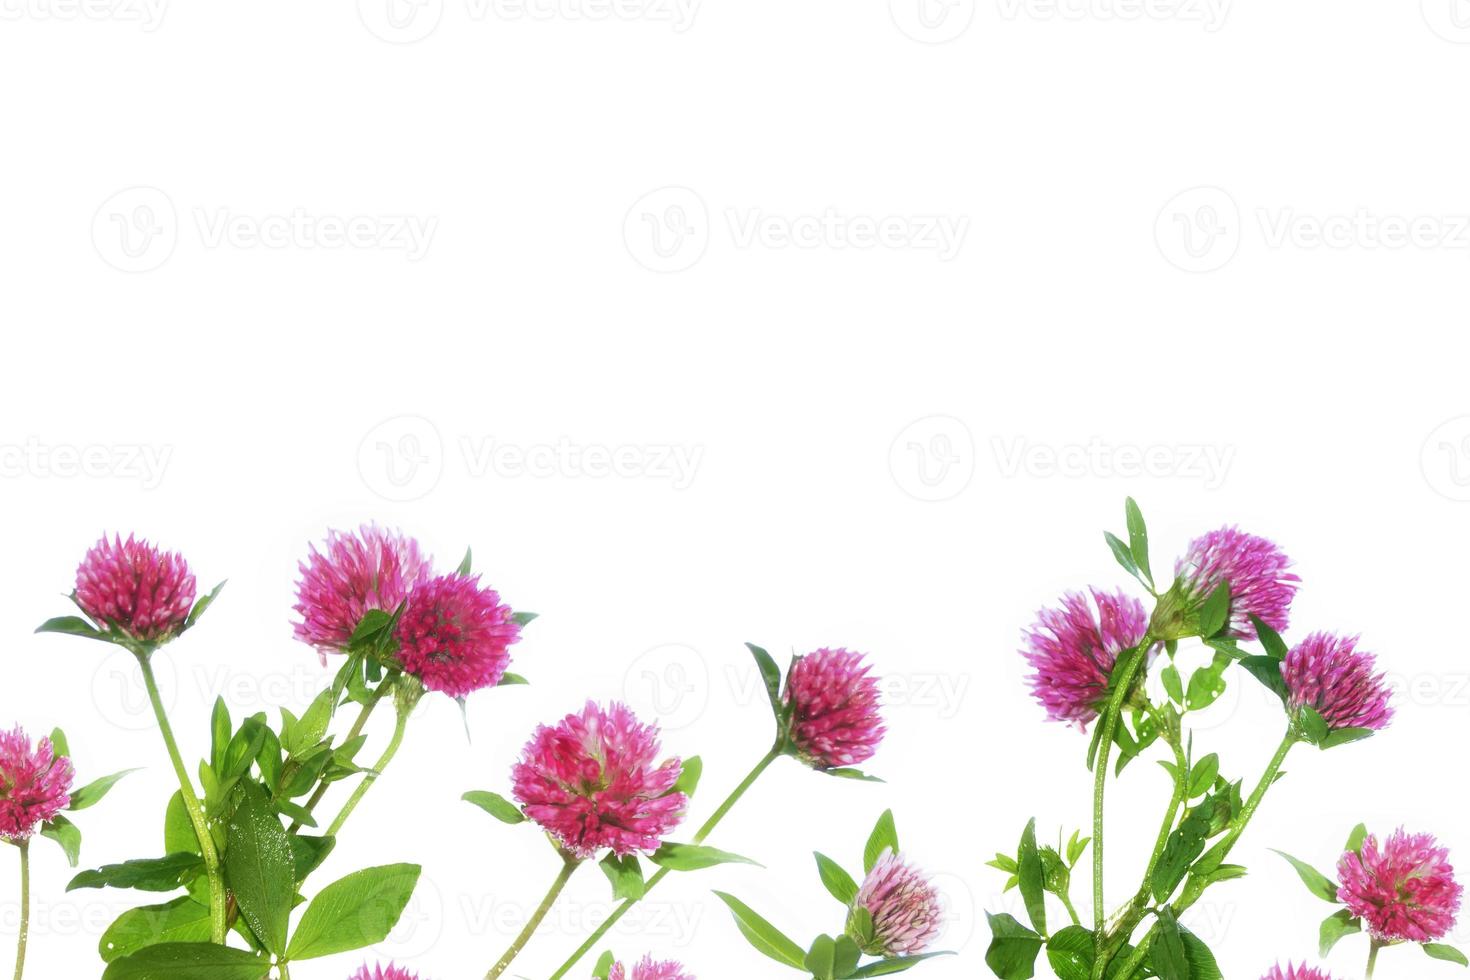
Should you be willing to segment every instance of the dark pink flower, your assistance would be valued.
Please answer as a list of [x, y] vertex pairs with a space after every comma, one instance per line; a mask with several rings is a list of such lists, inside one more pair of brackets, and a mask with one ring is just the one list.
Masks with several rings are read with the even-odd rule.
[[306, 560], [300, 563], [295, 610], [303, 618], [293, 626], [296, 638], [313, 646], [323, 653], [343, 651], [365, 615], [372, 609], [393, 613], [407, 597], [411, 589], [428, 578], [431, 566], [414, 539], [366, 524], [353, 534], [330, 530], [321, 551], [313, 544]]
[[520, 627], [513, 619], [513, 613], [493, 589], [479, 587], [479, 577], [453, 574], [434, 578], [414, 588], [394, 633], [399, 646], [398, 655], [404, 670], [419, 679], [427, 689], [456, 697], [499, 684], [510, 661], [509, 647], [520, 639]]
[[386, 966], [371, 966], [365, 965], [358, 971], [347, 980], [418, 980], [417, 975], [410, 972], [406, 969], [390, 964]]
[[1326, 721], [1330, 729], [1361, 728], [1379, 730], [1387, 726], [1394, 714], [1390, 702], [1391, 694], [1383, 673], [1375, 673], [1376, 660], [1371, 653], [1356, 651], [1357, 637], [1344, 637], [1321, 632], [1311, 634], [1289, 651], [1282, 668], [1290, 706], [1295, 712], [1305, 705], [1314, 708]]
[[184, 559], [176, 553], [166, 553], [131, 535], [125, 542], [116, 535], [110, 542], [105, 535], [86, 555], [78, 569], [75, 591], [77, 604], [97, 623], [113, 628], [131, 638], [149, 643], [169, 639], [182, 629], [193, 606], [196, 594], [196, 581]]
[[1082, 593], [1070, 592], [1063, 596], [1061, 609], [1042, 609], [1038, 614], [1037, 621], [1024, 635], [1026, 647], [1021, 651], [1034, 670], [1029, 682], [1034, 696], [1052, 720], [1072, 723], [1083, 729], [1098, 715], [1100, 706], [1106, 699], [1109, 678], [1120, 652], [1138, 645], [1146, 632], [1148, 619], [1141, 603], [1123, 592], [1109, 593], [1091, 588], [1092, 605]]
[[1455, 880], [1447, 852], [1430, 834], [1408, 834], [1400, 828], [1381, 845], [1375, 835], [1368, 835], [1358, 852], [1344, 852], [1338, 864], [1339, 900], [1366, 924], [1370, 936], [1382, 942], [1434, 942], [1453, 929], [1464, 889]]
[[886, 850], [865, 878], [854, 901], [853, 909], [864, 908], [871, 917], [872, 933], [870, 937], [862, 935], [862, 930], [854, 928], [850, 917], [850, 932], [866, 954], [878, 956], [891, 956], [921, 953], [930, 946], [941, 930], [942, 910], [938, 891], [924, 874], [906, 863], [900, 855]]
[[824, 769], [857, 765], [872, 758], [887, 731], [882, 723], [878, 682], [870, 673], [871, 667], [863, 662], [863, 654], [841, 649], [823, 648], [796, 660], [788, 674], [784, 698], [791, 710], [790, 737], [801, 758], [815, 768]]
[[660, 749], [656, 726], [642, 724], [624, 704], [612, 703], [605, 709], [590, 701], [581, 712], [568, 715], [555, 726], [539, 726], [513, 769], [514, 795], [528, 817], [538, 823], [569, 852], [582, 859], [608, 848], [620, 856], [656, 850], [683, 818], [688, 798], [672, 789], [682, 773], [682, 762], [676, 758], [656, 762]]
[[1278, 965], [1274, 967], [1260, 980], [1333, 980], [1328, 974], [1320, 970], [1303, 965], [1299, 967], [1289, 964], [1284, 969]]
[[56, 757], [49, 738], [42, 738], [33, 750], [24, 732], [18, 727], [8, 732], [0, 732], [0, 839], [12, 842], [28, 840], [42, 824], [52, 820], [72, 802], [69, 794], [74, 774], [71, 762], [67, 757]]
[[1236, 527], [1225, 527], [1193, 540], [1175, 568], [1188, 601], [1195, 604], [1203, 601], [1222, 583], [1228, 582], [1231, 596], [1227, 635], [1245, 639], [1255, 638], [1256, 632], [1249, 616], [1254, 615], [1279, 632], [1285, 631], [1289, 623], [1289, 609], [1299, 585], [1300, 578], [1287, 570], [1293, 562], [1272, 541], [1239, 531]]
[[609, 975], [609, 980], [696, 980], [693, 975], [685, 972], [685, 968], [679, 963], [672, 961], [654, 961], [651, 956], [647, 956], [629, 971], [620, 963], [614, 964]]

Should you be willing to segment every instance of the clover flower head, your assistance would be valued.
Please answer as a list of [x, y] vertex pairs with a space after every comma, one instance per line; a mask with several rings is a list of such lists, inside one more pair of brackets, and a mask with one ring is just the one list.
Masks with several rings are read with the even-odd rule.
[[457, 698], [500, 683], [510, 661], [509, 647], [520, 639], [520, 629], [509, 606], [502, 603], [496, 590], [479, 586], [479, 577], [455, 574], [430, 579], [413, 589], [395, 630], [399, 658], [404, 670], [421, 681], [425, 688]]
[[1296, 966], [1289, 963], [1284, 968], [1278, 965], [1273, 967], [1261, 980], [1333, 980], [1328, 974], [1320, 970], [1304, 965]]
[[1041, 609], [1035, 622], [1025, 633], [1022, 654], [1034, 670], [1029, 681], [1034, 696], [1052, 720], [1072, 724], [1083, 730], [1098, 715], [1100, 705], [1106, 700], [1108, 681], [1119, 654], [1142, 641], [1148, 622], [1142, 603], [1121, 591], [1110, 593], [1094, 588], [1090, 590], [1092, 604], [1082, 593], [1070, 592], [1062, 596], [1061, 607]]
[[1334, 731], [1347, 728], [1384, 729], [1392, 719], [1391, 693], [1384, 674], [1376, 671], [1376, 661], [1372, 653], [1357, 650], [1357, 638], [1318, 632], [1310, 635], [1289, 651], [1281, 669], [1288, 692], [1288, 703], [1294, 714], [1307, 705], [1316, 710]]
[[654, 961], [651, 955], [646, 956], [629, 970], [620, 963], [613, 964], [607, 980], [695, 980], [694, 976], [686, 972], [682, 965], [674, 961]]
[[296, 638], [315, 647], [323, 655], [343, 651], [367, 612], [378, 610], [391, 613], [403, 603], [412, 589], [430, 576], [430, 562], [422, 554], [418, 542], [399, 533], [368, 524], [351, 533], [331, 529], [321, 548], [312, 545], [308, 557], [298, 565], [297, 602], [294, 608], [302, 619], [293, 625]]
[[77, 570], [75, 598], [79, 606], [94, 620], [134, 640], [150, 643], [167, 641], [184, 628], [196, 597], [196, 581], [186, 562], [179, 554], [165, 552], [132, 535], [125, 541], [116, 535], [110, 540], [104, 535], [87, 553]]
[[1176, 565], [1176, 575], [1189, 602], [1199, 604], [1223, 583], [1228, 583], [1231, 595], [1227, 634], [1238, 639], [1255, 639], [1256, 631], [1250, 617], [1254, 615], [1279, 632], [1286, 630], [1289, 623], [1289, 610], [1301, 579], [1288, 570], [1293, 562], [1274, 542], [1227, 526], [1196, 538]]
[[365, 965], [347, 980], [418, 980], [418, 976], [403, 968], [390, 963], [386, 966], [380, 965], [373, 966]]
[[879, 684], [862, 654], [839, 648], [822, 648], [795, 661], [787, 676], [784, 699], [791, 712], [790, 729], [791, 739], [801, 759], [816, 769], [829, 769], [860, 764], [874, 755], [886, 732], [881, 716]]
[[71, 803], [70, 790], [74, 776], [71, 759], [56, 756], [50, 738], [43, 738], [34, 747], [22, 729], [17, 727], [9, 731], [0, 731], [0, 839], [13, 843], [29, 840], [41, 825], [52, 820]]
[[679, 758], [656, 761], [660, 751], [657, 726], [642, 724], [627, 706], [615, 702], [604, 708], [590, 701], [580, 712], [570, 714], [553, 726], [539, 726], [512, 771], [514, 795], [526, 816], [543, 827], [569, 853], [584, 860], [607, 848], [620, 856], [656, 850], [684, 816], [688, 797], [673, 790], [683, 770]]
[[1408, 834], [1401, 827], [1381, 843], [1374, 834], [1367, 837], [1358, 851], [1346, 851], [1338, 862], [1339, 900], [1356, 916], [1362, 918], [1371, 937], [1381, 942], [1433, 942], [1445, 936], [1454, 926], [1464, 890], [1456, 880], [1446, 851], [1431, 834]]
[[[942, 910], [938, 891], [928, 877], [905, 861], [901, 855], [886, 849], [863, 881], [853, 903], [853, 912], [863, 908], [871, 918], [872, 928], [871, 936], [853, 935], [865, 953], [877, 956], [895, 956], [921, 953], [933, 943], [941, 928]], [[849, 934], [860, 933], [849, 916]]]

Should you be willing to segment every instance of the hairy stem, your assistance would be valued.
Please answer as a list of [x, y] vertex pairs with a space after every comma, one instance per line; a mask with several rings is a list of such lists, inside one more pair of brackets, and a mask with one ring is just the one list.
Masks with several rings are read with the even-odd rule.
[[373, 785], [375, 781], [391, 762], [402, 744], [410, 714], [412, 708], [404, 706], [398, 710], [393, 734], [384, 752], [371, 771], [366, 774], [326, 832], [326, 836], [335, 837], [355, 809]]
[[1107, 963], [1105, 952], [1106, 928], [1106, 912], [1104, 880], [1105, 789], [1112, 747], [1123, 706], [1134, 680], [1145, 661], [1152, 638], [1147, 631], [1119, 675], [1101, 721], [1103, 726], [1094, 767], [1093, 818], [1093, 842], [1094, 962], [1092, 973], [1093, 980], [1102, 980]]
[[564, 864], [550, 889], [521, 932], [495, 965], [487, 972], [485, 980], [494, 980], [502, 975], [510, 966], [532, 937], [580, 865], [580, 860], [563, 851]]
[[224, 944], [226, 936], [226, 904], [225, 891], [218, 852], [201, 805], [183, 761], [163, 704], [151, 665], [149, 652], [141, 652], [136, 655], [141, 668], [146, 689], [165, 745], [179, 783], [181, 797], [199, 843], [208, 881], [210, 900], [211, 941], [216, 944]]
[[20, 854], [20, 915], [14, 980], [22, 980], [27, 950], [30, 915], [30, 879], [29, 840], [21, 840], [16, 843]]
[[1107, 937], [1106, 946], [1111, 956], [1145, 917], [1152, 891], [1152, 876], [1161, 858], [1181, 809], [1186, 801], [1188, 778], [1188, 763], [1176, 732], [1168, 730], [1167, 740], [1173, 752], [1178, 772], [1174, 779], [1174, 787], [1168, 807], [1139, 889]]
[[[1262, 778], [1236, 818], [1232, 821], [1224, 837], [1211, 850], [1207, 856], [1218, 855], [1217, 865], [1225, 860], [1257, 811], [1266, 794], [1277, 779], [1287, 756], [1299, 738], [1294, 728], [1290, 728], [1269, 764]], [[1145, 960], [1158, 928], [1155, 924], [1125, 962], [1116, 976], [1129, 977]], [[1182, 895], [1171, 906], [1176, 917], [1194, 904], [1209, 886], [1200, 879], [1191, 877]]]
[[1366, 967], [1365, 980], [1372, 980], [1374, 973], [1377, 959], [1381, 946], [1377, 941], [1371, 941], [1368, 959]]
[[[701, 844], [776, 759], [781, 756], [779, 744], [759, 762], [739, 785], [724, 801], [693, 837], [692, 843]], [[585, 956], [589, 953], [614, 925], [638, 903], [629, 898], [623, 902], [589, 937], [552, 976], [549, 980], [560, 980]], [[669, 874], [668, 868], [661, 868], [645, 884], [644, 897]]]

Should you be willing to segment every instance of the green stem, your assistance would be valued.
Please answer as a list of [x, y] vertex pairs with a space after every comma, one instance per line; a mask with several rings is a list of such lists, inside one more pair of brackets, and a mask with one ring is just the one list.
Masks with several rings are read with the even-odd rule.
[[[692, 843], [701, 844], [775, 760], [782, 755], [781, 747], [778, 743], [751, 771], [747, 776], [716, 810], [694, 836]], [[585, 956], [591, 951], [602, 938], [638, 902], [630, 899], [624, 901], [588, 938], [552, 976], [549, 980], [560, 980]], [[669, 874], [668, 868], [662, 868], [645, 883], [644, 897]]]
[[502, 975], [510, 966], [532, 937], [580, 865], [580, 860], [563, 851], [563, 867], [540, 905], [512, 944], [486, 975], [486, 980], [494, 980]]
[[1365, 980], [1372, 980], [1378, 955], [1381, 945], [1376, 941], [1371, 941], [1369, 954], [1366, 969]]
[[[342, 744], [346, 744], [360, 736], [377, 705], [392, 691], [395, 672], [391, 672], [382, 682], [368, 701], [362, 706], [356, 719], [343, 740]], [[304, 807], [307, 812], [311, 813], [324, 797], [329, 789], [330, 784], [324, 780], [316, 788]], [[298, 821], [293, 821], [287, 833], [295, 834], [304, 826]]]
[[290, 980], [290, 975], [287, 963], [279, 961], [278, 966], [279, 980]]
[[[1215, 865], [1223, 863], [1257, 811], [1267, 792], [1277, 779], [1287, 756], [1299, 738], [1294, 727], [1289, 729], [1254, 791], [1221, 840], [1205, 856], [1212, 859], [1218, 853]], [[1128, 977], [1144, 962], [1158, 928], [1154, 925], [1125, 962], [1117, 976]], [[1192, 877], [1183, 894], [1173, 903], [1172, 910], [1176, 917], [1194, 904], [1209, 886], [1200, 879]]]
[[1220, 858], [1222, 862], [1242, 835], [1245, 829], [1257, 811], [1267, 792], [1279, 777], [1280, 771], [1288, 755], [1299, 739], [1294, 727], [1289, 729], [1267, 767], [1265, 773], [1240, 813], [1232, 823], [1224, 839], [1214, 847], [1221, 851]]
[[1074, 926], [1080, 926], [1080, 919], [1072, 903], [1068, 894], [1063, 893], [1058, 895]]
[[200, 845], [210, 891], [211, 942], [224, 945], [226, 935], [226, 899], [218, 852], [199, 800], [185, 766], [165, 711], [151, 665], [149, 652], [137, 652], [136, 656], [140, 665], [146, 689], [161, 733], [180, 786], [181, 797]]
[[1106, 966], [1104, 947], [1106, 936], [1106, 913], [1104, 879], [1105, 788], [1112, 746], [1123, 705], [1139, 670], [1146, 660], [1148, 649], [1152, 642], [1151, 634], [1146, 632], [1119, 676], [1101, 722], [1103, 728], [1094, 765], [1093, 828], [1094, 963], [1092, 973], [1093, 980], [1101, 980]]
[[20, 882], [21, 894], [20, 917], [14, 980], [21, 980], [23, 973], [28, 944], [28, 937], [30, 914], [30, 879], [29, 840], [21, 840], [16, 843], [20, 853]]
[[353, 811], [365, 796], [376, 780], [391, 762], [402, 744], [410, 714], [412, 710], [411, 706], [400, 706], [397, 715], [394, 732], [383, 754], [370, 772], [366, 774], [326, 832], [326, 836], [335, 838]]
[[1167, 729], [1166, 737], [1174, 755], [1177, 774], [1174, 779], [1174, 789], [1139, 890], [1121, 916], [1118, 924], [1110, 931], [1106, 944], [1110, 958], [1116, 949], [1132, 932], [1145, 917], [1152, 890], [1152, 876], [1164, 852], [1181, 808], [1186, 801], [1188, 777], [1188, 764], [1177, 734]]

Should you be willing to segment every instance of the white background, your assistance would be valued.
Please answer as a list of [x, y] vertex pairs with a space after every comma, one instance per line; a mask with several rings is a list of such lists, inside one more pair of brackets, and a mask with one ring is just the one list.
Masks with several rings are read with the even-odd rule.
[[[1328, 867], [1353, 823], [1435, 831], [1463, 858], [1470, 846], [1459, 776], [1470, 698], [1462, 625], [1470, 494], [1470, 420], [1463, 304], [1470, 245], [1461, 105], [1470, 61], [1470, 9], [1451, 2], [1255, 4], [1115, 0], [779, 2], [532, 7], [432, 0], [392, 22], [379, 2], [140, 5], [128, 1], [2, 0], [4, 380], [1, 396], [0, 724], [68, 728], [83, 778], [143, 764], [103, 806], [80, 815], [87, 864], [157, 853], [170, 773], [122, 658], [81, 640], [30, 635], [42, 618], [63, 613], [77, 560], [103, 530], [137, 531], [187, 555], [202, 583], [231, 582], [200, 628], [160, 657], [188, 756], [203, 754], [208, 703], [224, 692], [241, 712], [304, 705], [327, 676], [289, 632], [295, 563], [326, 529], [375, 519], [412, 532], [448, 567], [473, 543], [478, 566], [515, 606], [543, 614], [515, 653], [534, 686], [473, 697], [469, 745], [454, 705], [432, 698], [393, 768], [360, 810], [318, 884], [369, 862], [422, 861], [425, 881], [403, 927], [381, 951], [438, 980], [481, 976], [556, 869], [531, 829], [503, 827], [457, 799], [472, 787], [508, 791], [508, 768], [531, 729], [593, 698], [623, 697], [665, 722], [667, 750], [707, 760], [696, 821], [763, 751], [770, 733], [741, 642], [752, 639], [783, 655], [831, 643], [869, 651], [890, 683], [890, 737], [870, 767], [887, 786], [840, 782], [779, 765], [711, 841], [766, 864], [673, 879], [613, 945], [679, 957], [704, 979], [783, 974], [747, 947], [708, 889], [735, 891], [802, 941], [842, 924], [809, 859], [817, 847], [854, 865], [873, 818], [892, 805], [910, 857], [943, 876], [959, 958], [921, 968], [933, 980], [984, 975], [984, 908], [1017, 910], [983, 862], [1037, 816], [1046, 836], [1088, 821], [1085, 736], [1044, 722], [1025, 690], [1019, 631], [1066, 587], [1124, 583], [1100, 539], [1133, 493], [1151, 519], [1159, 568], [1195, 534], [1229, 521], [1280, 540], [1305, 579], [1294, 627], [1360, 631], [1406, 692], [1393, 730], [1362, 746], [1298, 754], [1238, 852], [1253, 875], [1215, 890], [1192, 923], [1233, 980], [1312, 952], [1325, 905], [1309, 897], [1270, 845]], [[69, 870], [49, 843], [38, 848], [32, 977], [97, 977], [96, 937], [132, 894], [63, 891]], [[1114, 790], [1110, 902], [1131, 892], [1167, 793], [1158, 767], [1139, 763]], [[1198, 737], [1252, 782], [1281, 733], [1279, 709], [1241, 677]], [[543, 978], [606, 907], [607, 883], [590, 869], [521, 966]], [[1379, 976], [1456, 977], [1458, 968], [1394, 949]], [[0, 854], [0, 956], [15, 928], [14, 856]], [[345, 956], [293, 970], [299, 980], [343, 978], [358, 961]], [[1338, 977], [1362, 976], [1360, 938], [1332, 958]], [[597, 470], [597, 455], [626, 447], [618, 474]]]

